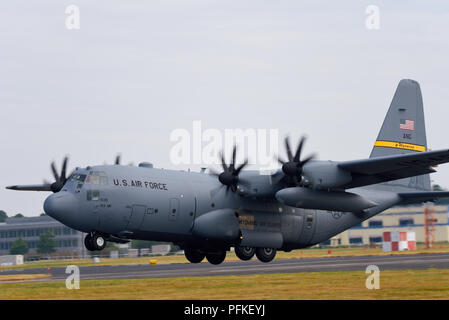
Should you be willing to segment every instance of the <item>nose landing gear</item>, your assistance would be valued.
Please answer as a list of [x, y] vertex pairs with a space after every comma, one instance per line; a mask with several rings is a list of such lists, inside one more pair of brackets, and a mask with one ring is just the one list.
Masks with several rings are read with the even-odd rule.
[[106, 242], [105, 238], [101, 235], [96, 233], [91, 233], [87, 234], [84, 240], [85, 247], [90, 251], [99, 251], [103, 250], [106, 246]]

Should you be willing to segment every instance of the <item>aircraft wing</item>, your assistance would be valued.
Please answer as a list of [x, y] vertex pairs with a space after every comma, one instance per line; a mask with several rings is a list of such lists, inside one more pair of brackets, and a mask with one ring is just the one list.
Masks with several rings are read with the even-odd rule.
[[352, 177], [352, 181], [342, 187], [346, 189], [406, 178], [435, 172], [436, 171], [430, 167], [449, 162], [449, 150], [445, 150], [433, 151], [389, 156], [370, 158], [369, 159], [341, 162], [337, 166], [351, 173]]

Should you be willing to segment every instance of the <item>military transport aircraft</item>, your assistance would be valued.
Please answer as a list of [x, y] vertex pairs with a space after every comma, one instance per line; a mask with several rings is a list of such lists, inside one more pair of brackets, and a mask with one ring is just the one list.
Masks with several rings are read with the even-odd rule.
[[242, 260], [250, 260], [255, 254], [261, 262], [270, 262], [278, 250], [288, 251], [317, 244], [395, 205], [425, 202], [449, 196], [449, 192], [431, 192], [429, 174], [435, 172], [435, 166], [449, 161], [449, 149], [428, 152], [421, 92], [418, 82], [411, 80], [402, 80], [399, 84], [369, 159], [350, 161], [320, 161], [311, 156], [302, 158], [302, 150], [305, 139], [301, 139], [295, 151], [291, 149], [289, 139], [284, 139], [288, 160], [279, 160], [283, 167], [270, 175], [261, 175], [259, 171], [242, 170], [248, 163], [236, 165], [236, 147], [228, 165], [221, 154], [222, 172], [192, 172], [157, 169], [149, 163], [142, 163], [138, 166], [107, 165], [78, 168], [66, 178], [67, 158], [64, 159], [61, 174], [51, 165], [56, 182], [36, 185], [6, 187], [15, 190], [50, 191], [54, 193], [45, 200], [44, 210], [50, 216], [70, 227], [86, 233], [85, 246], [91, 251], [102, 250], [108, 241], [122, 243], [135, 239], [173, 242], [181, 247], [190, 263], [200, 263], [205, 257], [211, 264], [219, 264], [224, 261], [227, 251], [234, 247], [236, 255]]

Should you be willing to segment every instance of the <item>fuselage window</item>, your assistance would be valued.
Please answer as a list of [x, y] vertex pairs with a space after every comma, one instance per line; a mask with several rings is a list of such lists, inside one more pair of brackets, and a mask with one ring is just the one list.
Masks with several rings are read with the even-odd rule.
[[87, 200], [90, 201], [98, 201], [100, 198], [100, 192], [97, 190], [88, 190], [87, 193]]

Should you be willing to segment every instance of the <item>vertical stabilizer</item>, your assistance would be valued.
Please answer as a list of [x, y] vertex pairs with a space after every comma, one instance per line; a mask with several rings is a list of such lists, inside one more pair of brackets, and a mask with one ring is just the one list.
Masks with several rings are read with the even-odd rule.
[[[425, 125], [422, 96], [419, 83], [413, 80], [405, 79], [400, 81], [395, 93], [389, 109], [382, 126], [371, 153], [370, 158], [377, 157], [401, 154], [423, 152], [427, 151], [427, 146]], [[430, 190], [430, 179], [428, 175], [421, 176], [403, 179], [388, 183], [388, 185], [398, 185], [411, 189]]]

